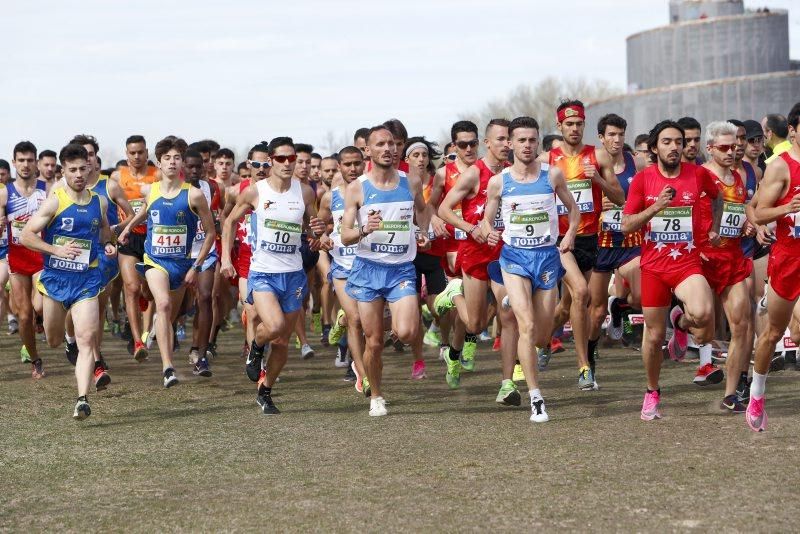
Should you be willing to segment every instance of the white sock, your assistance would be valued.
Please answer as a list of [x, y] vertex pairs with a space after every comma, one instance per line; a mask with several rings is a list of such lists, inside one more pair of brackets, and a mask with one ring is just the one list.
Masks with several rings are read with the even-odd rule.
[[9, 321], [16, 320], [16, 316], [13, 314], [8, 314], [7, 317], [7, 321]]
[[699, 346], [700, 366], [712, 363], [712, 345], [709, 343], [707, 343]]
[[429, 332], [435, 333], [439, 333], [440, 331], [440, 329], [438, 325], [434, 322], [433, 321], [428, 329]]
[[65, 338], [67, 342], [68, 343], [73, 344], [71, 343], [75, 343], [75, 338], [65, 334]]
[[765, 392], [765, 388], [767, 375], [765, 374], [760, 374], [754, 371], [753, 370], [752, 382], [750, 388], [750, 393], [751, 397], [760, 398], [764, 396]]
[[539, 388], [535, 388], [530, 391], [530, 397], [532, 401], [542, 399], [542, 396]]

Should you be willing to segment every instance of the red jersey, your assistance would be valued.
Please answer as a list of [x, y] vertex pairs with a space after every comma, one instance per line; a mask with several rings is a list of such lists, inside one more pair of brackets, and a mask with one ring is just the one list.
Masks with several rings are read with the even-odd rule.
[[[469, 198], [465, 197], [461, 202], [461, 206], [464, 220], [469, 223], [475, 225], [479, 224], [484, 218], [484, 211], [487, 200], [487, 190], [489, 181], [496, 173], [487, 166], [483, 159], [479, 159], [474, 166], [479, 170], [479, 184], [478, 191], [473, 197]], [[499, 231], [503, 230], [502, 210], [498, 207], [497, 211], [493, 216], [493, 228]], [[503, 242], [501, 240], [496, 247], [490, 247], [483, 245], [489, 255], [498, 255]], [[475, 242], [471, 235], [467, 235], [467, 240]], [[508, 162], [504, 162], [504, 169], [510, 165]]]
[[623, 213], [627, 215], [638, 214], [654, 204], [664, 187], [668, 185], [675, 189], [675, 194], [669, 206], [658, 213], [646, 224], [645, 240], [642, 246], [641, 269], [656, 272], [673, 273], [693, 267], [700, 268], [700, 255], [695, 241], [704, 230], [697, 209], [703, 195], [716, 198], [718, 190], [710, 174], [706, 169], [690, 163], [680, 163], [680, 175], [674, 178], [669, 178], [662, 175], [657, 164], [638, 172], [631, 183]]
[[[800, 256], [800, 223], [800, 219], [797, 212], [783, 216], [777, 220], [776, 233], [776, 242], [772, 245], [773, 251], [777, 249], [782, 253], [786, 255], [796, 257]], [[794, 195], [800, 193], [800, 163], [791, 156], [787, 151], [779, 155], [786, 163], [789, 169], [790, 184], [786, 194], [776, 202], [776, 206], [786, 205], [790, 202]]]
[[[596, 158], [595, 147], [591, 145], [585, 145], [581, 152], [574, 156], [567, 156], [560, 147], [553, 148], [549, 153], [549, 164], [560, 169], [567, 183], [567, 187], [574, 198], [581, 214], [581, 219], [578, 229], [577, 235], [596, 235], [598, 231], [600, 216], [602, 209], [602, 188], [593, 181], [585, 176], [584, 164], [590, 164], [600, 173], [600, 169]], [[557, 209], [559, 216], [559, 233], [563, 236], [569, 228], [569, 221], [566, 208], [556, 196]]]
[[721, 237], [720, 243], [716, 246], [711, 245], [708, 238], [708, 232], [712, 229], [713, 219], [711, 198], [706, 196], [702, 197], [696, 206], [697, 215], [700, 217], [701, 229], [695, 237], [695, 243], [703, 251], [726, 251], [743, 253], [741, 246], [742, 231], [746, 220], [745, 209], [747, 194], [741, 175], [736, 170], [730, 170], [735, 182], [731, 185], [727, 185], [708, 168], [703, 167], [710, 178], [723, 196], [723, 213], [719, 233]]
[[[444, 198], [454, 186], [457, 180], [460, 176], [461, 172], [455, 162], [448, 162], [445, 167], [445, 177], [442, 194]], [[467, 236], [463, 230], [456, 228], [449, 224], [446, 224], [446, 229], [454, 239], [448, 240], [447, 247], [447, 251], [452, 252], [458, 251], [459, 245], [458, 241], [466, 240]], [[462, 204], [458, 203], [452, 209], [458, 217], [462, 217]]]
[[[250, 227], [251, 211], [247, 211], [242, 219], [237, 222], [236, 240], [239, 244], [238, 257], [241, 264], [249, 265], [252, 255], [252, 250], [250, 241]], [[251, 179], [246, 179], [239, 183], [239, 195], [251, 184]]]

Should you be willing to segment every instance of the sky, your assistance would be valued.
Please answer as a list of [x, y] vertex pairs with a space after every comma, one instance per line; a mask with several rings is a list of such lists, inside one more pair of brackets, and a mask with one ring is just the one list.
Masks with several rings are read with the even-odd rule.
[[[9, 160], [14, 143], [28, 138], [41, 148], [59, 149], [75, 133], [91, 133], [99, 139], [102, 157], [121, 157], [127, 135], [144, 134], [151, 147], [164, 135], [175, 134], [191, 141], [210, 137], [240, 153], [261, 140], [288, 134], [298, 142], [311, 142], [323, 151], [331, 138], [339, 142], [359, 127], [377, 124], [393, 116], [402, 119], [411, 134], [436, 138], [462, 113], [480, 109], [486, 102], [503, 96], [520, 84], [534, 84], [546, 77], [603, 79], [624, 90], [626, 83], [625, 40], [627, 35], [668, 23], [668, 0], [579, 0], [549, 2], [525, 0], [411, 0], [397, 1], [305, 0], [282, 2], [271, 0], [139, 0], [132, 2], [89, 0], [70, 2], [32, 0], [4, 5], [0, 38], [0, 157]], [[800, 59], [800, 7], [790, 10], [791, 58]], [[789, 8], [796, 0], [745, 1], [746, 7]]]

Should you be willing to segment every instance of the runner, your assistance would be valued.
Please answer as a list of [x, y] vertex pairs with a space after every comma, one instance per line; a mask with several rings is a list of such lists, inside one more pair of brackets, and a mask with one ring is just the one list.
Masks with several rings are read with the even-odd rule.
[[[229, 250], [233, 244], [233, 224], [249, 211], [253, 213], [251, 221], [253, 253], [248, 282], [248, 301], [253, 303], [260, 320], [248, 359], [246, 370], [249, 377], [255, 372], [258, 376], [257, 402], [265, 415], [280, 414], [271, 397], [272, 388], [287, 360], [289, 336], [294, 329], [304, 298], [308, 291], [300, 248], [301, 234], [305, 228], [319, 238], [324, 232], [326, 225], [316, 217], [315, 195], [311, 187], [293, 178], [295, 163], [298, 158], [292, 138], [279, 136], [270, 142], [268, 148], [272, 169], [268, 177], [250, 186], [239, 196], [230, 216], [226, 218], [223, 226], [222, 267], [224, 276], [233, 276], [234, 272]], [[269, 343], [271, 347], [266, 372], [259, 372], [265, 346]]]
[[767, 291], [767, 328], [758, 338], [756, 345], [752, 383], [750, 389], [750, 399], [746, 414], [747, 424], [755, 431], [765, 431], [767, 426], [767, 415], [765, 409], [765, 383], [777, 342], [784, 337], [787, 325], [790, 329], [792, 341], [800, 344], [800, 319], [795, 305], [800, 294], [800, 284], [797, 279], [800, 274], [800, 249], [796, 242], [800, 234], [800, 222], [797, 215], [800, 209], [800, 136], [797, 132], [800, 127], [800, 102], [792, 107], [787, 120], [789, 133], [795, 136], [790, 149], [768, 164], [757, 195], [757, 204], [754, 211], [756, 225], [764, 225], [777, 222], [776, 238], [769, 257], [769, 287]]
[[681, 117], [676, 123], [684, 129], [685, 135], [685, 141], [682, 153], [682, 157], [681, 162], [688, 163], [702, 164], [703, 160], [700, 156], [700, 149], [702, 140], [701, 133], [701, 124], [695, 119], [691, 117]]
[[[713, 297], [710, 286], [703, 276], [700, 253], [695, 243], [702, 229], [702, 221], [694, 208], [703, 194], [715, 199], [714, 226], [719, 224], [721, 196], [707, 171], [701, 167], [681, 161], [684, 133], [682, 127], [674, 121], [659, 122], [650, 132], [648, 147], [657, 159], [656, 164], [636, 174], [630, 186], [623, 214], [622, 231], [627, 234], [644, 228], [647, 232], [642, 248], [641, 265], [642, 304], [645, 322], [642, 353], [647, 375], [647, 386], [640, 417], [647, 422], [661, 417], [659, 377], [663, 355], [662, 350], [668, 314], [676, 329], [668, 345], [671, 358], [680, 360], [685, 356], [690, 328], [697, 344], [702, 344], [711, 340], [714, 332]], [[683, 302], [685, 312], [678, 306], [669, 311], [673, 294]], [[712, 238], [718, 239], [718, 231]]]
[[[559, 169], [537, 160], [539, 126], [535, 119], [528, 117], [517, 117], [509, 124], [508, 129], [514, 156], [514, 165], [489, 179], [486, 196], [486, 209], [489, 214], [502, 213], [503, 227], [499, 231], [493, 217], [483, 217], [480, 232], [490, 246], [495, 246], [501, 237], [505, 244], [500, 253], [503, 282], [508, 292], [508, 298], [519, 327], [517, 350], [529, 390], [532, 422], [545, 422], [549, 419], [539, 387], [534, 345], [543, 346], [549, 342], [558, 294], [557, 283], [563, 272], [556, 243], [560, 232], [555, 197], [559, 197], [568, 211], [569, 225], [558, 246], [562, 252], [569, 251], [573, 245], [580, 220], [580, 212]], [[504, 385], [513, 384], [504, 369]]]
[[[309, 344], [306, 332], [306, 313], [309, 302], [309, 297], [313, 297], [314, 306], [317, 310], [312, 310], [311, 331], [321, 333], [320, 292], [320, 286], [315, 269], [320, 256], [319, 252], [310, 248], [307, 236], [303, 235], [300, 241], [300, 251], [303, 262], [303, 269], [306, 274], [308, 285], [308, 293], [304, 299], [303, 305], [299, 311], [297, 322], [295, 328], [302, 359], [308, 359], [313, 358], [315, 354], [313, 349]], [[317, 183], [309, 181], [313, 148], [310, 144], [298, 143], [294, 146], [296, 153], [296, 163], [294, 167], [294, 178], [304, 185], [310, 186], [316, 197], [316, 191]]]
[[[17, 334], [19, 328], [17, 318], [12, 312], [11, 305], [7, 289], [7, 284], [9, 281], [9, 275], [7, 258], [8, 248], [8, 234], [5, 230], [4, 225], [0, 224], [0, 317], [6, 316], [7, 322], [7, 330], [9, 335]], [[6, 184], [11, 181], [10, 169], [10, 165], [6, 160], [0, 159], [0, 190], [5, 189]]]
[[43, 259], [40, 253], [28, 249], [21, 243], [22, 231], [27, 221], [39, 208], [46, 198], [46, 183], [36, 178], [36, 165], [37, 149], [30, 141], [22, 141], [13, 148], [13, 161], [17, 177], [0, 189], [0, 220], [5, 222], [5, 231], [9, 240], [7, 257], [11, 286], [11, 297], [14, 311], [19, 321], [19, 334], [23, 344], [20, 351], [23, 362], [30, 361], [32, 366], [32, 377], [37, 380], [45, 376], [43, 365], [36, 346], [35, 314], [41, 314], [41, 296], [37, 297], [32, 296], [35, 280], [43, 266]]
[[214, 179], [217, 183], [220, 189], [224, 189], [238, 183], [241, 178], [233, 172], [235, 167], [235, 155], [229, 148], [221, 148], [215, 152], [213, 157]]
[[21, 240], [23, 245], [36, 253], [43, 254], [44, 266], [36, 286], [44, 296], [43, 313], [45, 330], [49, 345], [54, 348], [59, 346], [65, 335], [65, 319], [68, 312], [81, 327], [76, 333], [78, 352], [75, 372], [78, 388], [78, 396], [73, 415], [74, 419], [83, 420], [91, 414], [87, 398], [91, 377], [99, 357], [98, 343], [100, 324], [98, 297], [102, 289], [103, 275], [100, 266], [100, 255], [113, 256], [116, 252], [106, 214], [108, 205], [105, 199], [86, 188], [88, 176], [94, 164], [89, 162], [86, 149], [80, 144], [69, 144], [62, 149], [59, 156], [64, 172], [65, 186], [58, 188], [29, 219], [22, 232]]
[[765, 145], [769, 150], [771, 155], [766, 160], [766, 165], [777, 159], [779, 155], [791, 149], [792, 143], [788, 140], [789, 134], [789, 124], [787, 118], [778, 114], [769, 114], [764, 119], [762, 124], [765, 138]]
[[39, 173], [39, 179], [44, 181], [46, 184], [46, 190], [49, 192], [52, 187], [57, 181], [56, 174], [58, 165], [56, 153], [52, 150], [44, 150], [39, 153], [37, 168]]
[[[335, 300], [329, 275], [331, 268], [331, 260], [329, 254], [321, 252], [316, 267], [317, 275], [320, 282], [320, 302], [314, 305], [319, 305], [321, 313], [321, 344], [328, 347]], [[318, 205], [321, 205], [321, 200], [330, 189], [334, 177], [339, 171], [339, 163], [333, 156], [320, 159], [320, 181], [317, 188]]]
[[358, 309], [366, 339], [364, 362], [371, 389], [370, 416], [382, 416], [388, 414], [382, 394], [382, 353], [384, 346], [383, 310], [387, 301], [391, 314], [392, 330], [400, 341], [410, 344], [418, 334], [420, 319], [415, 283], [416, 273], [412, 262], [416, 255], [417, 241], [424, 247], [428, 243], [427, 234], [422, 232], [416, 239], [413, 231], [414, 217], [419, 228], [428, 228], [430, 214], [422, 196], [422, 185], [418, 179], [408, 177], [394, 168], [396, 146], [393, 136], [385, 125], [372, 127], [367, 137], [368, 152], [374, 168], [347, 187], [342, 227], [342, 241], [347, 247], [358, 243], [358, 250], [345, 290], [358, 304]]
[[[194, 287], [205, 260], [214, 244], [215, 233], [213, 219], [203, 193], [182, 180], [183, 158], [188, 146], [184, 140], [173, 136], [168, 136], [157, 143], [155, 153], [162, 180], [143, 187], [146, 209], [139, 212], [121, 234], [119, 240], [125, 244], [130, 230], [146, 220], [147, 230], [144, 245], [144, 259], [136, 267], [138, 272], [143, 273], [154, 299], [156, 311], [154, 322], [162, 364], [164, 388], [169, 388], [179, 383], [172, 360], [174, 337], [173, 323], [177, 317], [186, 287]], [[207, 236], [194, 262], [191, 257], [192, 248], [199, 220]]]

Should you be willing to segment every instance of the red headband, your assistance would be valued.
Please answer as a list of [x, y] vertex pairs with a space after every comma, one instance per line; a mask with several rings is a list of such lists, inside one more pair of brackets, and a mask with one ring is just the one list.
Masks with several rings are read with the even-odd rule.
[[582, 106], [572, 105], [562, 109], [557, 112], [557, 122], [560, 123], [568, 118], [575, 117], [585, 120], [584, 108]]

